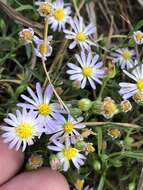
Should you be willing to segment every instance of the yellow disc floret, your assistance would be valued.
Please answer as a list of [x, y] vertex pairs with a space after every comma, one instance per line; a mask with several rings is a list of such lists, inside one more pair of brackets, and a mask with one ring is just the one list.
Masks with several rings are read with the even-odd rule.
[[92, 75], [93, 71], [93, 69], [89, 66], [84, 66], [82, 70], [83, 75], [86, 77], [90, 77]]
[[28, 140], [27, 139], [32, 137], [33, 135], [33, 125], [30, 123], [25, 123], [27, 122], [21, 124], [15, 129], [16, 131], [16, 133], [18, 137], [24, 140]]
[[49, 3], [43, 2], [45, 3], [41, 3], [40, 7], [39, 5], [39, 10], [38, 10], [41, 15], [42, 13], [42, 16], [47, 16], [52, 13], [52, 9], [53, 10], [51, 5]]
[[64, 131], [67, 133], [71, 133], [75, 127], [75, 125], [70, 121], [68, 121], [64, 126]]
[[139, 32], [136, 33], [136, 37], [137, 41], [141, 41], [143, 38], [143, 33], [139, 31]]
[[79, 32], [78, 34], [77, 32], [76, 39], [77, 41], [82, 42], [86, 40], [87, 38], [86, 34], [82, 33], [84, 32]]
[[28, 31], [29, 30], [25, 31], [27, 30], [23, 31], [25, 30], [22, 31], [20, 36], [21, 40], [26, 41], [31, 41], [33, 38], [33, 34], [30, 30]]
[[39, 52], [43, 55], [47, 54], [48, 52], [48, 46], [43, 43], [39, 45]]
[[139, 90], [143, 90], [143, 79], [141, 79], [137, 81], [137, 86]]
[[114, 138], [117, 138], [121, 136], [121, 133], [119, 129], [110, 129], [108, 132], [109, 135]]
[[51, 106], [49, 104], [43, 103], [44, 104], [40, 104], [38, 107], [39, 113], [44, 116], [46, 116], [50, 114], [51, 114], [52, 110]]
[[123, 58], [125, 58], [123, 59], [127, 61], [130, 60], [131, 57], [131, 53], [128, 51], [124, 51], [122, 55]]
[[76, 157], [78, 152], [78, 150], [74, 148], [70, 147], [68, 147], [64, 149], [63, 153], [65, 157], [69, 160], [70, 160]]
[[62, 8], [55, 10], [54, 15], [55, 19], [58, 21], [63, 21], [65, 17], [65, 10]]

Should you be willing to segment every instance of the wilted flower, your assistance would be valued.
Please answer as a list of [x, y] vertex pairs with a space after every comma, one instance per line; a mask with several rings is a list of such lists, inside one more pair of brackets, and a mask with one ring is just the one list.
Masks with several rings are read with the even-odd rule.
[[38, 9], [38, 13], [39, 11], [40, 16], [45, 17], [50, 16], [53, 12], [53, 5], [47, 1], [45, 2], [37, 1], [35, 4], [39, 6]]
[[110, 78], [114, 78], [116, 74], [116, 69], [115, 65], [112, 61], [108, 61], [107, 64], [106, 68], [105, 66], [105, 71], [106, 75]]
[[135, 102], [138, 103], [143, 102], [143, 91], [138, 90], [133, 96], [134, 97], [132, 97]]
[[125, 100], [121, 102], [121, 107], [122, 111], [126, 113], [127, 112], [129, 112], [132, 108], [132, 106], [130, 102], [131, 101]]
[[109, 97], [108, 97], [104, 99], [103, 104], [101, 110], [102, 110], [101, 113], [104, 117], [108, 119], [112, 118], [115, 114], [117, 114], [119, 110], [118, 111], [117, 105], [113, 99]]
[[27, 145], [31, 145], [35, 143], [34, 142], [35, 137], [39, 137], [42, 133], [43, 131], [40, 126], [40, 122], [38, 118], [37, 117], [37, 113], [30, 110], [29, 112], [25, 109], [24, 108], [22, 112], [21, 113], [18, 109], [16, 112], [16, 115], [10, 113], [8, 114], [8, 118], [4, 119], [5, 123], [6, 123], [11, 126], [7, 126], [1, 128], [4, 132], [2, 136], [4, 138], [4, 142], [6, 143], [10, 143], [9, 147], [11, 149], [15, 147], [17, 151], [18, 150], [19, 150], [22, 145], [22, 151], [25, 151]]
[[87, 143], [84, 150], [86, 155], [89, 155], [87, 154], [95, 152], [95, 147], [94, 149], [93, 143]]
[[112, 53], [111, 56], [113, 56], [113, 61], [114, 63], [118, 63], [122, 69], [126, 69], [125, 68], [129, 69], [133, 67], [133, 56], [135, 55], [135, 51], [134, 50], [130, 50], [127, 48], [121, 48], [123, 49], [119, 49], [114, 52], [116, 53]]
[[28, 163], [26, 164], [26, 168], [29, 170], [35, 170], [41, 167], [42, 166], [44, 161], [43, 160], [43, 156], [38, 154], [32, 154], [30, 158], [28, 159]]
[[121, 136], [121, 134], [120, 130], [116, 128], [111, 128], [113, 129], [108, 129], [108, 135], [115, 139]]
[[134, 31], [133, 38], [136, 43], [136, 44], [140, 45], [143, 44], [143, 32], [139, 31], [136, 31], [135, 33]]
[[50, 24], [52, 29], [54, 30], [52, 31], [56, 31], [58, 28], [58, 31], [60, 31], [64, 29], [65, 29], [65, 24], [69, 22], [70, 16], [69, 16], [71, 13], [71, 8], [69, 6], [65, 8], [65, 5], [63, 0], [56, 0], [53, 4], [54, 12], [53, 10], [53, 15], [49, 17], [49, 24]]
[[92, 24], [91, 23], [87, 26], [85, 26], [84, 22], [82, 17], [78, 17], [80, 18], [74, 18], [73, 20], [71, 17], [69, 22], [71, 27], [72, 27], [72, 31], [70, 30], [65, 29], [64, 31], [66, 35], [66, 38], [70, 40], [74, 40], [73, 41], [70, 45], [69, 48], [72, 49], [76, 47], [76, 45], [81, 45], [79, 46], [83, 49], [81, 50], [85, 49], [89, 50], [91, 45], [96, 46], [96, 43], [93, 42], [93, 40], [90, 40], [91, 35], [95, 33], [96, 31], [96, 27]]
[[29, 29], [23, 29], [23, 30], [19, 32], [19, 36], [20, 40], [24, 41], [26, 43], [31, 43], [33, 39], [34, 35], [34, 30], [31, 28], [27, 28]]
[[[128, 99], [134, 95], [139, 91], [143, 91], [143, 64], [140, 65], [135, 67], [133, 71], [130, 73], [127, 71], [123, 70], [124, 73], [130, 78], [135, 81], [135, 83], [123, 82], [119, 83], [119, 85], [121, 88], [119, 92], [123, 97], [124, 99]], [[136, 60], [135, 65], [137, 65], [137, 61]]]
[[103, 64], [102, 62], [98, 62], [99, 57], [98, 55], [92, 56], [91, 52], [88, 53], [88, 56], [86, 55], [84, 51], [83, 52], [82, 50], [81, 55], [76, 54], [75, 56], [77, 60], [80, 65], [81, 66], [77, 66], [77, 65], [72, 63], [68, 63], [68, 67], [71, 68], [66, 72], [70, 75], [70, 80], [80, 80], [81, 82], [81, 88], [83, 89], [87, 85], [87, 81], [88, 81], [93, 89], [97, 89], [96, 88], [95, 82], [96, 83], [102, 84], [101, 80], [99, 79], [104, 77], [105, 72], [103, 68]]
[[43, 58], [45, 61], [47, 58], [47, 57], [51, 56], [53, 50], [51, 45], [50, 44], [51, 39], [52, 41], [52, 36], [49, 36], [48, 39], [47, 43], [45, 44], [44, 40], [42, 40], [35, 36], [34, 39], [35, 44], [36, 42], [37, 48], [34, 48], [35, 53], [37, 57]]
[[78, 169], [84, 164], [84, 160], [86, 159], [84, 155], [80, 153], [78, 149], [75, 148], [68, 144], [65, 145], [61, 143], [58, 141], [54, 140], [53, 143], [56, 145], [52, 146], [54, 145], [50, 145], [47, 147], [51, 150], [58, 152], [57, 155], [57, 156], [61, 162], [61, 163], [63, 166], [63, 170], [66, 171], [69, 169], [70, 165], [70, 161], [72, 161], [75, 167]]

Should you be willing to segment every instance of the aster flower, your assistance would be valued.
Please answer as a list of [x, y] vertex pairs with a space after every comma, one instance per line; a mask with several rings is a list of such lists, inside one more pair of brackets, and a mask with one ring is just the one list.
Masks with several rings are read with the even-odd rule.
[[136, 44], [140, 45], [143, 44], [143, 32], [139, 31], [136, 31], [135, 33], [134, 31], [133, 38], [136, 43]]
[[101, 114], [107, 119], [109, 119], [113, 117], [114, 115], [118, 113], [118, 111], [119, 111], [115, 102], [111, 97], [106, 97], [103, 102], [103, 104], [101, 110]]
[[[136, 82], [132, 83], [128, 82], [123, 82], [119, 83], [119, 85], [121, 88], [119, 92], [120, 94], [123, 98], [124, 99], [128, 99], [134, 95], [139, 91], [139, 92], [143, 92], [143, 64], [140, 65], [135, 67], [133, 71], [131, 73], [127, 71], [124, 70], [123, 72], [130, 78], [134, 81]], [[137, 65], [137, 61], [136, 60], [135, 65]]]
[[84, 164], [85, 156], [79, 152], [79, 150], [75, 148], [68, 144], [65, 145], [60, 143], [60, 142], [55, 140], [52, 142], [56, 145], [50, 145], [49, 144], [48, 149], [58, 152], [57, 155], [57, 156], [61, 162], [61, 163], [63, 166], [63, 170], [66, 171], [69, 169], [70, 165], [70, 161], [72, 161], [75, 167], [78, 169]]
[[37, 57], [43, 58], [45, 61], [47, 58], [47, 57], [51, 56], [53, 49], [50, 44], [51, 39], [52, 41], [52, 36], [49, 36], [48, 39], [47, 44], [45, 47], [44, 40], [42, 40], [35, 36], [34, 39], [35, 44], [36, 42], [37, 48], [34, 48], [35, 53]]
[[70, 7], [66, 7], [65, 9], [65, 5], [63, 0], [56, 0], [53, 4], [54, 9], [53, 14], [50, 18], [49, 16], [49, 24], [50, 24], [53, 31], [56, 31], [58, 28], [58, 31], [60, 31], [64, 29], [65, 29], [65, 24], [69, 22], [69, 20], [70, 16], [69, 16], [71, 13], [71, 9]]
[[9, 126], [2, 127], [2, 129], [4, 132], [5, 133], [1, 136], [4, 138], [4, 142], [11, 144], [9, 145], [10, 149], [11, 149], [15, 147], [16, 150], [19, 150], [22, 145], [22, 151], [24, 151], [25, 150], [27, 145], [32, 145], [34, 142], [34, 138], [39, 136], [41, 135], [43, 131], [40, 126], [40, 122], [38, 118], [37, 117], [37, 113], [30, 110], [29, 112], [25, 109], [24, 108], [22, 112], [21, 113], [18, 109], [16, 112], [16, 115], [10, 113], [8, 114], [8, 118], [4, 119], [5, 123], [7, 123]]
[[50, 134], [54, 134], [50, 139], [50, 140], [59, 139], [63, 141], [67, 141], [71, 143], [74, 143], [76, 139], [76, 137], [80, 136], [80, 133], [76, 130], [82, 129], [86, 126], [82, 123], [80, 122], [84, 119], [81, 117], [77, 118], [76, 120], [70, 115], [68, 115], [68, 119], [66, 120], [62, 115], [61, 118], [56, 121], [52, 132], [52, 129]]
[[91, 35], [95, 33], [96, 31], [96, 27], [91, 23], [87, 26], [85, 26], [84, 22], [82, 17], [78, 17], [80, 18], [74, 18], [73, 20], [71, 17], [69, 22], [72, 29], [72, 31], [70, 30], [65, 29], [64, 31], [66, 35], [66, 38], [74, 41], [70, 44], [69, 48], [72, 49], [76, 47], [76, 45], [81, 45], [79, 46], [83, 49], [85, 49], [89, 50], [91, 45], [96, 46], [96, 44], [92, 41], [94, 40], [90, 40]]
[[41, 167], [42, 167], [44, 160], [42, 155], [37, 154], [33, 153], [35, 154], [32, 154], [30, 158], [29, 157], [28, 161], [26, 165], [26, 169], [31, 170], [35, 170]]
[[120, 105], [121, 105], [121, 107], [122, 111], [126, 113], [132, 110], [132, 106], [129, 100], [126, 100], [122, 101]]
[[60, 112], [64, 112], [63, 111], [60, 105], [56, 103], [50, 103], [51, 97], [52, 99], [53, 92], [52, 88], [49, 84], [44, 91], [44, 89], [43, 89], [39, 83], [36, 83], [36, 93], [34, 93], [32, 89], [29, 86], [27, 89], [28, 92], [31, 97], [30, 99], [28, 96], [22, 95], [20, 96], [27, 102], [25, 103], [18, 103], [17, 106], [18, 106], [29, 109], [33, 109], [37, 113], [41, 123], [42, 123], [44, 127], [49, 127], [49, 131], [51, 126], [52, 128], [53, 123], [54, 123], [52, 118], [59, 118], [61, 117]]
[[120, 69], [125, 69], [125, 68], [129, 69], [133, 67], [133, 57], [135, 54], [134, 50], [130, 50], [127, 48], [121, 48], [123, 49], [119, 49], [114, 52], [116, 53], [112, 53], [111, 56], [113, 56], [113, 62], [119, 64], [119, 66], [122, 68]]
[[98, 55], [92, 56], [91, 52], [88, 53], [88, 55], [87, 57], [84, 51], [82, 51], [80, 55], [77, 54], [75, 55], [76, 59], [80, 65], [81, 66], [74, 65], [76, 64], [68, 63], [68, 67], [71, 68], [66, 72], [70, 75], [70, 80], [79, 80], [81, 82], [81, 86], [82, 90], [86, 86], [87, 82], [88, 81], [93, 89], [96, 89], [96, 87], [95, 83], [103, 84], [102, 83], [100, 79], [101, 78], [103, 78], [105, 73], [104, 69], [102, 68], [103, 64], [102, 62], [97, 62], [99, 58], [99, 56]]
[[115, 139], [121, 136], [121, 133], [119, 129], [115, 128], [111, 129], [108, 129], [108, 135], [112, 137], [114, 139]]
[[42, 1], [38, 1], [35, 3], [38, 7], [38, 11], [40, 15], [40, 16], [44, 17], [48, 17], [48, 16], [52, 15], [53, 11], [53, 5], [47, 1], [41, 2]]
[[33, 39], [34, 35], [34, 30], [31, 28], [27, 28], [29, 29], [23, 29], [23, 30], [19, 32], [19, 38], [26, 43], [31, 43]]

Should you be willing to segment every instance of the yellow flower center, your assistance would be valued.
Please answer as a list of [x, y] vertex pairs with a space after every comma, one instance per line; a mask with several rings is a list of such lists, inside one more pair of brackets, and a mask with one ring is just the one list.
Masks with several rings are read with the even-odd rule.
[[111, 117], [118, 111], [117, 106], [113, 100], [111, 99], [107, 99], [109, 100], [105, 100], [103, 110], [104, 114], [108, 116], [109, 117]]
[[30, 162], [32, 166], [41, 165], [41, 164], [43, 161], [43, 159], [41, 155], [32, 155], [30, 159]]
[[39, 104], [38, 109], [40, 114], [44, 116], [46, 116], [50, 114], [51, 114], [52, 110], [51, 106], [47, 104], [44, 104], [44, 103], [40, 105]]
[[61, 21], [63, 21], [65, 17], [65, 13], [64, 9], [60, 8], [62, 9], [59, 9], [55, 10], [54, 15], [56, 20]]
[[39, 12], [42, 13], [42, 14], [47, 16], [47, 15], [51, 14], [52, 10], [52, 6], [51, 6], [47, 3], [42, 3], [39, 8]]
[[70, 147], [66, 148], [65, 148], [63, 152], [64, 156], [69, 160], [70, 160], [76, 157], [77, 153], [78, 153], [77, 149]]
[[48, 52], [48, 46], [43, 43], [39, 45], [39, 52], [43, 55], [47, 54]]
[[137, 41], [141, 41], [143, 37], [143, 36], [142, 32], [138, 32], [137, 34], [136, 32], [136, 37]]
[[111, 129], [109, 132], [110, 135], [115, 138], [119, 137], [121, 134], [119, 130], [117, 129]]
[[138, 89], [143, 90], [143, 79], [141, 79], [137, 81], [137, 85]]
[[78, 34], [77, 32], [76, 39], [77, 41], [81, 42], [86, 40], [87, 38], [87, 37], [83, 32], [79, 32]]
[[64, 126], [64, 131], [67, 133], [71, 133], [75, 127], [75, 126], [72, 122], [68, 121]]
[[143, 101], [143, 92], [139, 90], [139, 91], [134, 94], [133, 97], [134, 101], [138, 103]]
[[89, 77], [92, 75], [93, 71], [93, 69], [89, 66], [84, 66], [82, 70], [82, 72], [84, 76]]
[[131, 57], [131, 53], [128, 51], [124, 51], [122, 55], [123, 58], [125, 58], [123, 59], [127, 61], [130, 60]]
[[16, 129], [15, 128], [17, 136], [20, 137], [20, 138], [25, 140], [31, 137], [32, 137], [33, 133], [33, 125], [29, 123], [24, 123], [20, 124]]
[[125, 100], [122, 104], [122, 110], [125, 112], [129, 111], [131, 109], [131, 105], [129, 101], [127, 100]]
[[33, 37], [33, 35], [31, 31], [24, 31], [23, 30], [21, 39], [25, 41], [29, 41], [30, 40], [31, 41]]
[[83, 189], [84, 181], [85, 180], [77, 179], [74, 185], [75, 185], [76, 189]]

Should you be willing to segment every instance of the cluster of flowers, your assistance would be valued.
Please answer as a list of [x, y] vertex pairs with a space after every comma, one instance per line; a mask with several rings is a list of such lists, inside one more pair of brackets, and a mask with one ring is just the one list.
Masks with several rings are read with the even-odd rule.
[[[9, 125], [2, 128], [4, 131], [3, 135], [5, 143], [10, 143], [10, 148], [16, 148], [17, 151], [22, 145], [22, 150], [25, 151], [27, 145], [32, 145], [34, 142], [36, 137], [40, 138], [43, 133], [50, 136], [49, 143], [47, 148], [58, 153], [52, 157], [52, 162], [51, 164], [54, 169], [60, 169], [67, 171], [70, 166], [70, 161], [72, 161], [75, 167], [78, 169], [84, 164], [86, 157], [84, 156], [90, 152], [95, 152], [92, 143], [85, 143], [84, 148], [81, 150], [76, 147], [76, 143], [83, 138], [82, 132], [85, 127], [82, 117], [75, 118], [70, 114], [58, 103], [50, 103], [53, 95], [53, 89], [51, 85], [49, 85], [44, 89], [38, 82], [36, 85], [36, 94], [30, 87], [26, 88], [30, 96], [20, 95], [26, 103], [20, 103], [16, 105], [22, 108], [22, 111], [17, 110], [15, 115], [11, 113], [8, 114], [8, 118], [3, 120]], [[98, 45], [91, 36], [96, 32], [96, 27], [91, 23], [86, 26], [82, 17], [71, 17], [72, 12], [70, 5], [64, 4], [64, 0], [57, 0], [52, 3], [39, 1], [35, 3], [38, 7], [38, 11], [41, 16], [48, 19], [48, 23], [53, 31], [61, 31], [65, 33], [65, 38], [72, 41], [69, 46], [70, 50], [76, 47], [80, 47], [81, 52], [75, 55], [76, 63], [67, 63], [68, 69], [66, 73], [70, 75], [70, 79], [78, 83], [81, 89], [83, 89], [89, 84], [94, 91], [96, 88], [96, 83], [102, 85], [102, 80], [107, 77], [108, 73], [98, 54], [92, 52], [92, 47], [97, 47]], [[95, 101], [92, 105], [95, 113], [98, 113], [97, 107], [100, 103], [100, 112], [105, 118], [110, 119], [120, 111], [127, 112], [131, 110], [132, 106], [128, 99], [131, 97], [137, 102], [143, 102], [143, 64], [138, 63], [135, 50], [131, 50], [127, 48], [121, 48], [110, 54], [114, 66], [117, 63], [128, 77], [135, 81], [135, 83], [124, 82], [118, 83], [121, 88], [119, 92], [124, 99], [118, 106], [112, 98], [107, 97], [101, 102]], [[34, 43], [35, 47], [34, 49], [36, 56], [46, 61], [49, 56], [51, 56], [53, 49], [51, 45], [52, 36], [47, 37], [46, 46], [44, 40], [36, 36], [32, 28], [23, 29], [19, 34], [20, 39], [27, 43]], [[137, 45], [143, 44], [143, 34], [140, 30], [133, 33], [133, 38]], [[91, 106], [89, 101], [89, 107], [84, 109], [89, 100], [82, 99], [78, 104], [82, 111], [87, 111]], [[119, 129], [111, 129], [107, 131], [111, 137], [116, 138], [121, 135]], [[37, 156], [29, 160], [29, 162], [38, 162], [40, 166], [43, 163], [41, 157]], [[88, 185], [84, 190], [93, 190]], [[68, 24], [70, 29], [65, 29]]]

